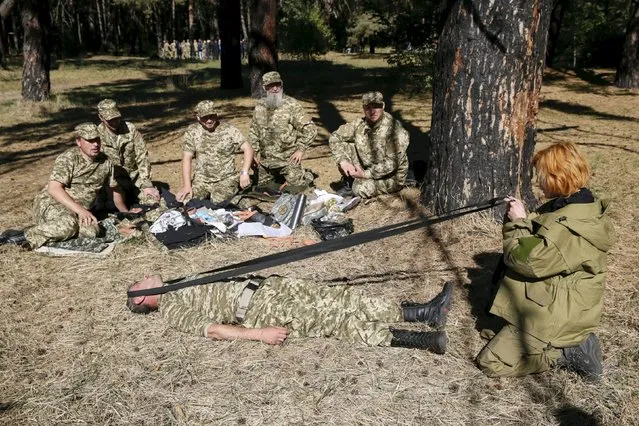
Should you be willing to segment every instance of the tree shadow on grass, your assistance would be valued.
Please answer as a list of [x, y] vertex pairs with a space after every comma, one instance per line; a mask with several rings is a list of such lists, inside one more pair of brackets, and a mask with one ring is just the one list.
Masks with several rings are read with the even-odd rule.
[[639, 121], [638, 119], [631, 117], [605, 113], [597, 111], [591, 107], [573, 103], [556, 100], [545, 100], [540, 103], [540, 107], [550, 109], [565, 113], [577, 115], [585, 115], [605, 120], [635, 121]]

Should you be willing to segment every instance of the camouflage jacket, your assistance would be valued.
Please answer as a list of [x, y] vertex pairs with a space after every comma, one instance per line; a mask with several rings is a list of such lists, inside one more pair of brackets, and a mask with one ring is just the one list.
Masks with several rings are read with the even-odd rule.
[[[113, 177], [113, 165], [103, 153], [100, 153], [96, 159], [92, 161], [85, 158], [76, 146], [67, 150], [56, 158], [49, 181], [56, 181], [64, 185], [66, 191], [72, 199], [85, 208], [88, 209], [92, 206], [100, 189], [106, 185], [114, 188], [117, 184]], [[49, 195], [46, 185], [39, 196], [53, 204], [58, 202]]]
[[115, 176], [116, 180], [127, 175], [137, 188], [141, 189], [154, 187], [151, 181], [151, 172], [147, 149], [144, 139], [132, 123], [121, 121], [120, 125], [116, 133], [112, 133], [101, 123], [98, 127], [103, 151], [115, 166]]
[[230, 178], [237, 174], [235, 163], [235, 154], [245, 141], [244, 137], [238, 129], [230, 124], [220, 123], [216, 129], [212, 132], [207, 131], [198, 123], [194, 123], [188, 127], [184, 135], [183, 146], [183, 151], [193, 153], [196, 157], [195, 176], [200, 176], [208, 181], [217, 182]]
[[166, 322], [172, 327], [184, 332], [206, 336], [207, 329], [210, 324], [231, 324], [235, 322], [235, 316], [239, 303], [239, 299], [249, 279], [239, 281], [219, 282], [187, 288], [162, 295], [159, 302], [159, 311]]
[[[374, 126], [370, 126], [363, 117], [339, 127], [329, 138], [329, 144], [335, 161], [339, 164], [343, 159], [352, 163], [361, 165], [365, 173], [365, 178], [372, 179], [380, 179], [389, 177], [393, 175], [397, 175], [404, 179], [408, 170], [408, 161], [406, 152], [409, 141], [408, 133], [397, 120], [393, 119], [389, 113], [385, 112], [383, 116]], [[351, 158], [354, 151], [358, 158]]]
[[260, 153], [261, 162], [267, 167], [282, 167], [286, 165], [290, 156], [297, 150], [305, 151], [311, 145], [317, 134], [317, 129], [310, 116], [305, 113], [300, 103], [291, 97], [284, 95], [282, 105], [275, 109], [268, 109], [263, 99], [257, 102], [249, 131], [249, 141], [256, 153]]

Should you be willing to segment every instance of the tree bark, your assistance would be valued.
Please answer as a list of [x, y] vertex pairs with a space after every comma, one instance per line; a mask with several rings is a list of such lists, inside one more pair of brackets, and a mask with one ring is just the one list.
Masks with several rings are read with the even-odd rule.
[[5, 19], [12, 11], [16, 3], [16, 0], [5, 0], [0, 3], [0, 19]]
[[51, 26], [49, 0], [25, 0], [22, 4], [22, 20], [24, 31], [24, 39], [23, 46], [24, 60], [22, 82], [22, 96], [24, 100], [33, 101], [43, 101], [49, 99], [50, 95], [50, 54]]
[[240, 6], [238, 0], [220, 0], [218, 10], [218, 24], [220, 31], [221, 47], [221, 89], [235, 89], [243, 87], [242, 81], [241, 58], [240, 39], [241, 35], [240, 10]]
[[249, 56], [251, 96], [255, 98], [263, 97], [264, 91], [261, 82], [261, 78], [264, 73], [277, 69], [276, 30], [277, 0], [251, 0], [250, 14], [251, 18], [251, 22], [249, 38]]
[[564, 15], [567, 7], [567, 0], [556, 0], [551, 14], [548, 38], [548, 44], [546, 58], [546, 65], [553, 68], [553, 64], [556, 50]]
[[615, 82], [616, 86], [622, 88], [639, 88], [639, 1], [633, 1], [634, 11], [628, 24], [624, 43], [622, 51], [622, 56], [617, 71]]
[[422, 195], [422, 203], [439, 213], [491, 198], [510, 194], [522, 197], [530, 206], [535, 204], [531, 186], [532, 170], [530, 165], [535, 145], [535, 121], [538, 108], [552, 0], [535, 0], [529, 3], [518, 0], [505, 0], [498, 2], [487, 0], [458, 0], [451, 7], [440, 40], [436, 56], [431, 133], [431, 142], [427, 148], [428, 165]]

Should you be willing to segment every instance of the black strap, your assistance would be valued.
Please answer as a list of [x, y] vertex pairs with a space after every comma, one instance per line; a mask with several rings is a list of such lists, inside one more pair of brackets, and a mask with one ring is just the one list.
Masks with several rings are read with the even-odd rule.
[[165, 286], [156, 288], [131, 291], [127, 293], [128, 297], [133, 297], [163, 294], [185, 288], [205, 284], [255, 272], [261, 270], [321, 255], [326, 253], [401, 234], [427, 226], [439, 223], [473, 213], [490, 209], [501, 204], [505, 203], [503, 197], [498, 197], [479, 204], [462, 207], [442, 215], [429, 217], [423, 216], [407, 221], [353, 234], [338, 239], [323, 241], [312, 245], [297, 248], [203, 272], [200, 274], [211, 274], [190, 280], [182, 278], [167, 281]]

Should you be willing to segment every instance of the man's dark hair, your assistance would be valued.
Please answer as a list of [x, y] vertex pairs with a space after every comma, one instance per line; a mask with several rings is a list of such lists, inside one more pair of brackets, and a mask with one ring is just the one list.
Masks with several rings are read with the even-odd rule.
[[[148, 314], [152, 312], [151, 308], [145, 305], [141, 304], [135, 304], [132, 297], [128, 297], [127, 300], [126, 304], [129, 310], [134, 313], [139, 314], [144, 314], [144, 315]], [[134, 290], [137, 283], [133, 283], [129, 288], [129, 291]]]

